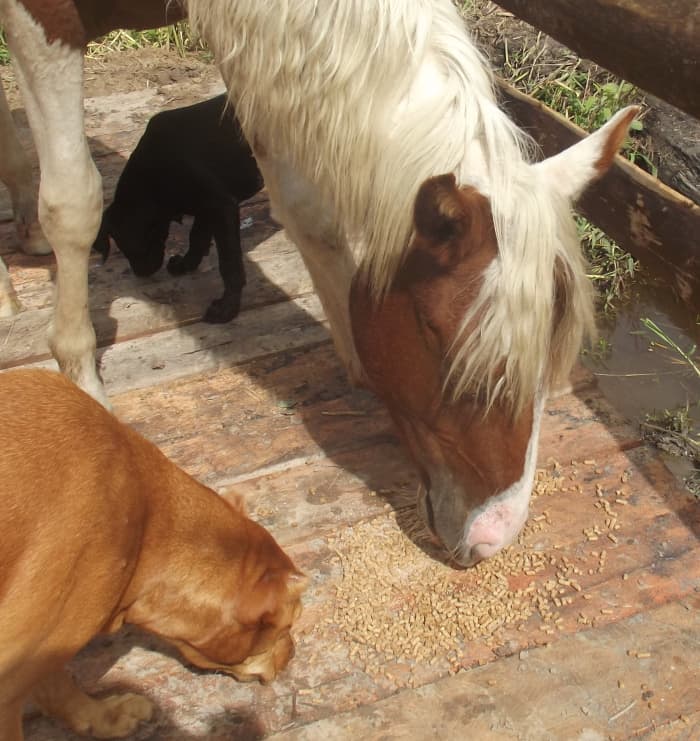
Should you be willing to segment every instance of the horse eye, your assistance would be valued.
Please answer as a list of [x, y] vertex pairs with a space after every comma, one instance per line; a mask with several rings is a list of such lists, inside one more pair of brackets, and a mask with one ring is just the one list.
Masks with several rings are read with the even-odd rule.
[[435, 325], [428, 319], [422, 315], [420, 317], [420, 324], [423, 330], [423, 333], [426, 339], [429, 344], [438, 346], [441, 344], [440, 335]]

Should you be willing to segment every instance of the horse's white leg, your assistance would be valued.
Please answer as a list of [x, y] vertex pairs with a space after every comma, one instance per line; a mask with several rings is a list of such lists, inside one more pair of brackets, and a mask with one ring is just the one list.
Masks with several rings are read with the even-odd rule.
[[21, 305], [17, 297], [11, 282], [9, 274], [3, 261], [0, 257], [0, 318], [5, 318], [14, 315], [21, 309]]
[[360, 384], [364, 382], [364, 372], [354, 345], [349, 310], [349, 297], [351, 282], [356, 269], [356, 264], [345, 236], [333, 218], [332, 210], [324, 200], [317, 188], [284, 163], [258, 155], [256, 157], [270, 197], [274, 218], [281, 223], [300, 252], [326, 314], [336, 349], [347, 370], [351, 382]]
[[38, 215], [43, 230], [56, 255], [57, 266], [55, 308], [48, 335], [50, 347], [62, 371], [97, 400], [108, 405], [95, 365], [96, 337], [89, 317], [87, 275], [90, 250], [100, 225], [102, 202], [101, 178], [91, 158], [84, 131], [83, 112], [83, 50], [72, 48], [58, 40], [48, 44], [43, 30], [19, 3], [11, 2], [6, 5], [10, 17], [6, 26], [9, 48], [14, 57], [18, 80], [38, 153], [41, 172]]
[[30, 162], [24, 149], [19, 142], [2, 84], [0, 84], [0, 179], [8, 188], [12, 203], [14, 219], [21, 249], [28, 254], [48, 254], [51, 249], [42, 232], [37, 218], [37, 206]]

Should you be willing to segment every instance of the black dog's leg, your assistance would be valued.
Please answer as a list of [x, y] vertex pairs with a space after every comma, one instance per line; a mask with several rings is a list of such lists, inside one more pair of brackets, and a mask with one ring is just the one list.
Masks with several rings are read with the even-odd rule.
[[103, 264], [108, 259], [110, 251], [110, 243], [109, 226], [108, 222], [109, 218], [109, 208], [104, 211], [99, 231], [92, 248], [102, 256]]
[[230, 321], [238, 314], [240, 309], [242, 289], [246, 282], [240, 239], [240, 210], [237, 202], [231, 207], [227, 207], [221, 210], [214, 219], [214, 239], [217, 250], [219, 263], [219, 269], [224, 285], [224, 293], [222, 297], [213, 301], [204, 315], [204, 321], [211, 323], [222, 323]]
[[173, 275], [180, 275], [196, 270], [200, 264], [204, 256], [208, 253], [213, 235], [212, 225], [208, 218], [204, 218], [200, 215], [195, 215], [189, 237], [189, 248], [185, 255], [173, 255], [169, 260], [167, 266], [168, 271]]

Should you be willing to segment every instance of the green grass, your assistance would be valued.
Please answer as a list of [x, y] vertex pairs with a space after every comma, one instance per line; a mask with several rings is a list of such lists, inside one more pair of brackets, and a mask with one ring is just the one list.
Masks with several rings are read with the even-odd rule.
[[600, 229], [579, 215], [576, 219], [580, 241], [589, 263], [588, 277], [593, 281], [599, 300], [599, 309], [606, 315], [612, 315], [623, 299], [628, 296], [640, 269], [640, 263], [623, 250]]
[[605, 361], [609, 359], [613, 352], [613, 345], [606, 336], [598, 336], [592, 343], [590, 346], [584, 346], [581, 351], [582, 355], [590, 357], [597, 365], [604, 365]]
[[[516, 49], [505, 39], [505, 61], [502, 73], [505, 79], [523, 92], [539, 100], [588, 132], [599, 128], [611, 118], [614, 113], [627, 105], [643, 101], [643, 94], [634, 86], [593, 65], [587, 64], [567, 50], [554, 60], [545, 55], [547, 48], [543, 37], [540, 33], [535, 44]], [[630, 127], [635, 136], [628, 137], [622, 149], [623, 155], [654, 175], [657, 171], [645, 141], [643, 120], [637, 119]]]
[[4, 29], [0, 28], [0, 65], [5, 65], [9, 64], [10, 60], [10, 56], [8, 51]]
[[151, 30], [140, 31], [120, 30], [115, 31], [88, 45], [87, 56], [95, 58], [123, 50], [149, 47], [160, 48], [177, 51], [181, 56], [191, 52], [202, 52], [207, 50], [204, 44], [193, 34], [186, 20], [173, 25]]
[[[126, 50], [149, 47], [174, 50], [182, 56], [188, 53], [197, 52], [209, 55], [204, 44], [193, 34], [187, 22], [183, 21], [173, 25], [156, 29], [143, 31], [121, 30], [114, 31], [88, 45], [86, 55], [91, 58], [99, 58], [109, 54]], [[9, 64], [10, 58], [6, 43], [4, 31], [0, 28], [0, 65]]]
[[641, 318], [641, 323], [652, 336], [651, 349], [659, 349], [666, 352], [670, 352], [674, 360], [687, 368], [700, 379], [700, 357], [697, 353], [697, 345], [693, 344], [692, 346], [684, 348], [679, 345], [665, 330], [658, 326], [656, 322], [649, 318]]

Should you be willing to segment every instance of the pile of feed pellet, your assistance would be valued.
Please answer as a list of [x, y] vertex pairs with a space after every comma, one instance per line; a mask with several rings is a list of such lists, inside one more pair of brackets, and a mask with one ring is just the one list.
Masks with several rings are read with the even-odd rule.
[[[428, 555], [428, 537], [412, 508], [392, 511], [355, 525], [328, 541], [343, 575], [336, 585], [333, 614], [315, 628], [321, 632], [333, 631], [347, 645], [349, 658], [370, 674], [382, 671], [381, 667], [388, 662], [412, 665], [446, 662], [454, 672], [459, 668], [465, 643], [479, 639], [494, 650], [504, 642], [503, 631], [520, 630], [531, 617], [545, 636], [563, 628], [560, 608], [588, 598], [580, 583], [581, 576], [605, 570], [607, 550], [595, 541], [608, 537], [608, 546], [616, 542], [622, 519], [598, 484], [594, 493], [585, 495], [590, 502], [591, 521], [576, 525], [586, 550], [586, 562], [566, 555], [561, 547], [545, 536], [552, 525], [546, 503], [541, 501], [515, 544], [469, 570], [457, 570]], [[532, 497], [583, 496], [575, 460], [566, 473], [558, 463], [538, 472]], [[619, 490], [612, 500], [625, 505], [624, 493]], [[588, 620], [580, 611], [578, 623]], [[585, 461], [590, 468], [596, 461]]]

